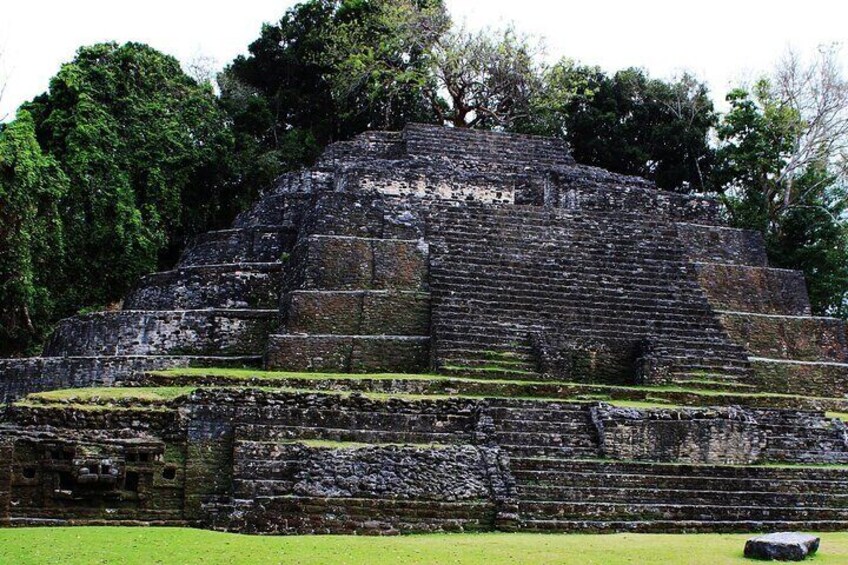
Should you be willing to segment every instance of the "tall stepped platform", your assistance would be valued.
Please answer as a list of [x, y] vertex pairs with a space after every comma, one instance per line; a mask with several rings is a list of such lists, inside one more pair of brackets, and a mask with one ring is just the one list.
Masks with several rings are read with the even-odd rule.
[[658, 190], [648, 181], [577, 164], [561, 140], [413, 125], [400, 132], [370, 132], [330, 146], [310, 169], [285, 174], [227, 228], [198, 236], [172, 268], [142, 278], [116, 311], [75, 316], [58, 324], [41, 357], [0, 361], [0, 524], [169, 524], [254, 533], [338, 533], [387, 534], [441, 531], [759, 531], [781, 528], [827, 530], [848, 528], [848, 345], [844, 321], [813, 315], [802, 274], [769, 266], [761, 233], [724, 226], [718, 201]]

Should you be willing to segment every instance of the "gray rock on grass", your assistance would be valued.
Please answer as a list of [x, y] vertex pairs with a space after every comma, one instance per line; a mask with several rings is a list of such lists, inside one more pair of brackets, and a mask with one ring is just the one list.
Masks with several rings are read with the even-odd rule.
[[744, 557], [749, 558], [767, 560], [792, 561], [801, 561], [816, 552], [820, 543], [820, 538], [811, 535], [795, 532], [782, 532], [755, 537], [747, 540], [744, 551]]

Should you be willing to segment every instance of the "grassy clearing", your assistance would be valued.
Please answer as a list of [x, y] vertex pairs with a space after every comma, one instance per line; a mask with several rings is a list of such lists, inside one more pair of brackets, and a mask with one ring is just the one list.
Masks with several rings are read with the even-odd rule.
[[[0, 562], [22, 565], [63, 564], [206, 564], [296, 564], [300, 565], [335, 564], [345, 565], [418, 564], [500, 565], [504, 564], [657, 565], [661, 564], [716, 565], [751, 564], [741, 556], [747, 534], [656, 535], [622, 534], [609, 535], [443, 534], [394, 537], [310, 536], [274, 537], [247, 536], [190, 529], [163, 528], [80, 527], [76, 528], [28, 528], [0, 530]], [[848, 533], [825, 533], [818, 554], [807, 562], [820, 564], [848, 564]]]

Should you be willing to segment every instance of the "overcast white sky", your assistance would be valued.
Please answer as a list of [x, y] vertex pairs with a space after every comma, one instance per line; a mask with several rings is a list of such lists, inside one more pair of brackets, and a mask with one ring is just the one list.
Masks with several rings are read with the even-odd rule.
[[[822, 43], [837, 42], [843, 44], [842, 57], [848, 70], [848, 4], [842, 0], [799, 0], [792, 2], [777, 0], [710, 0], [699, 2], [652, 0], [627, 1], [583, 0], [576, 2], [549, 0], [446, 0], [455, 21], [466, 21], [470, 27], [499, 26], [513, 21], [519, 30], [546, 40], [548, 58], [570, 57], [612, 71], [629, 66], [643, 66], [654, 76], [666, 78], [688, 69], [710, 84], [716, 98], [722, 98], [729, 85], [740, 79], [770, 68], [787, 46], [809, 52]], [[213, 2], [206, 0], [153, 0], [126, 2], [118, 0], [4, 0], [0, 9], [0, 76], [7, 75], [8, 88], [0, 105], [0, 117], [12, 113], [20, 103], [44, 91], [61, 63], [71, 59], [77, 46], [108, 40], [145, 42], [186, 62], [200, 54], [212, 58], [222, 66], [244, 50], [257, 35], [263, 21], [277, 21], [293, 0], [248, 0]]]

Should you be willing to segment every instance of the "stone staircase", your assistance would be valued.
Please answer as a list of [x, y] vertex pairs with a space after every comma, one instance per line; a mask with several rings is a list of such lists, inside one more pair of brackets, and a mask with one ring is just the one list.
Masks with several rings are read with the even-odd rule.
[[518, 517], [514, 528], [521, 531], [556, 532], [570, 531], [591, 532], [663, 532], [673, 528], [677, 531], [698, 532], [801, 530], [819, 531], [844, 529], [848, 524], [848, 497], [845, 490], [848, 470], [782, 467], [663, 464], [646, 462], [580, 461], [550, 458], [512, 458], [509, 464], [515, 479]]
[[721, 322], [733, 340], [745, 348], [753, 369], [749, 382], [760, 390], [781, 390], [789, 393], [838, 396], [848, 394], [848, 344], [845, 321], [838, 319], [812, 315], [803, 275], [796, 271], [768, 267], [762, 237], [755, 232], [705, 225], [679, 224], [680, 236], [687, 246], [687, 253], [710, 303], [719, 314]]
[[672, 367], [672, 374], [715, 373], [727, 379], [744, 379], [750, 371], [743, 349], [730, 340], [689, 271], [673, 225], [624, 214], [577, 213], [518, 206], [495, 207], [469, 204], [462, 207], [434, 205], [428, 236], [431, 243], [430, 277], [433, 296], [434, 356], [440, 365], [463, 366], [485, 365], [487, 359], [479, 353], [513, 351], [527, 361], [533, 353], [530, 335], [552, 333], [609, 340], [651, 340]]

